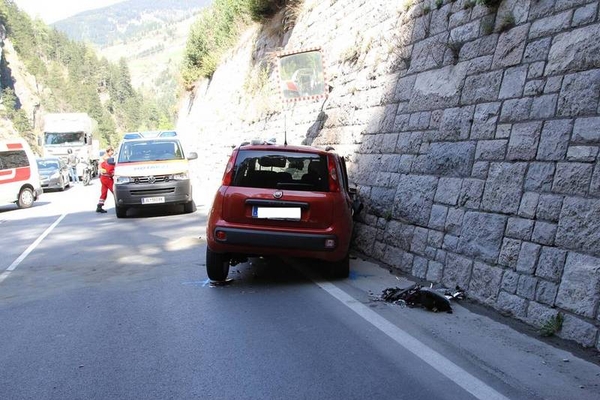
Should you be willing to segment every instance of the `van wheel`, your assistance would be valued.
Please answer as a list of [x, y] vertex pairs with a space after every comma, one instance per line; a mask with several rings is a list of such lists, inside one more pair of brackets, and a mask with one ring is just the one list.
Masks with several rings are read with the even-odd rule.
[[34, 201], [34, 197], [33, 192], [30, 188], [23, 188], [20, 192], [18, 197], [17, 204], [19, 208], [28, 208], [32, 206]]
[[119, 206], [115, 206], [115, 211], [117, 218], [125, 218], [127, 213], [127, 208]]
[[229, 271], [230, 260], [229, 256], [225, 254], [218, 253], [212, 252], [207, 246], [206, 255], [206, 268], [207, 274], [210, 280], [215, 281], [226, 281]]
[[347, 254], [342, 260], [335, 262], [329, 263], [329, 274], [332, 278], [337, 279], [343, 279], [348, 278], [350, 269], [349, 268], [349, 255]]

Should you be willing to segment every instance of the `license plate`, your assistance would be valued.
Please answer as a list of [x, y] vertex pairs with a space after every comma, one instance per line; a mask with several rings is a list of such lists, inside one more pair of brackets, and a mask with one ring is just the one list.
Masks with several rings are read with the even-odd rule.
[[162, 197], [147, 197], [140, 199], [142, 200], [142, 204], [158, 204], [163, 203], [165, 202], [165, 198], [161, 196]]
[[252, 216], [256, 218], [273, 219], [283, 219], [300, 220], [301, 216], [301, 209], [298, 207], [260, 207], [254, 206], [252, 210]]

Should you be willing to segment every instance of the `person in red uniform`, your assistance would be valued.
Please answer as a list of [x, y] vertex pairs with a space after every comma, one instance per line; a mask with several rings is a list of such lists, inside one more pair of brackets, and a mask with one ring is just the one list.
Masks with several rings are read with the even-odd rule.
[[108, 213], [103, 208], [109, 189], [113, 194], [113, 185], [114, 165], [108, 164], [107, 159], [113, 156], [114, 152], [113, 148], [109, 147], [106, 150], [101, 164], [99, 170], [101, 186], [101, 192], [99, 200], [97, 205], [96, 212], [101, 213]]

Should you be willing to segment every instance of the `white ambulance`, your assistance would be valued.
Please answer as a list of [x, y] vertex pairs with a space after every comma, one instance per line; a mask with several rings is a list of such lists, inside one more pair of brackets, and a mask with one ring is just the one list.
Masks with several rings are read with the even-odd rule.
[[28, 208], [32, 206], [34, 201], [38, 199], [42, 192], [36, 159], [34, 155], [26, 141], [20, 138], [0, 140], [0, 205], [16, 203], [19, 208]]

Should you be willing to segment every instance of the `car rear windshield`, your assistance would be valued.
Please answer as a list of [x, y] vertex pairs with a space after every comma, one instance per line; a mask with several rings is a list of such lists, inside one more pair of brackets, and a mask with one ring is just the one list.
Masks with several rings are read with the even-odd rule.
[[317, 154], [279, 151], [272, 151], [240, 150], [237, 157], [231, 186], [258, 188], [273, 188], [312, 191], [329, 191], [326, 156]]
[[118, 162], [122, 163], [148, 161], [179, 160], [184, 158], [182, 149], [178, 140], [135, 140], [133, 141], [127, 141], [123, 143], [119, 152]]

